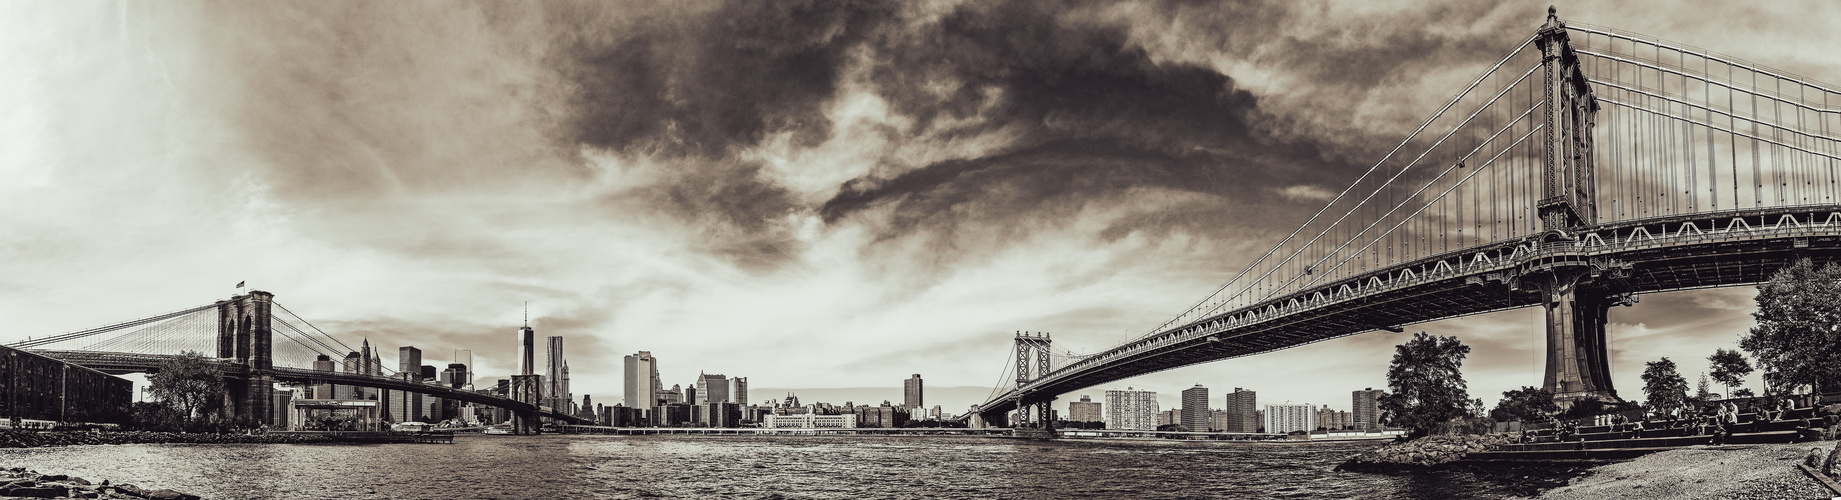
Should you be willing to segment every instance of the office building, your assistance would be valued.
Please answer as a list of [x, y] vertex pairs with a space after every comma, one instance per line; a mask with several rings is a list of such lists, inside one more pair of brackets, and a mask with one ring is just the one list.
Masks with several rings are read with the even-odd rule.
[[920, 374], [913, 374], [909, 379], [904, 380], [904, 407], [912, 412], [912, 411], [923, 408], [923, 382]]
[[744, 407], [749, 405], [747, 394], [748, 389], [746, 377], [733, 377], [728, 379], [728, 389], [730, 401]]
[[640, 351], [633, 355], [625, 356], [623, 402], [624, 406], [641, 412], [640, 418], [650, 418], [653, 407], [657, 405], [660, 385], [656, 360], [649, 351]]
[[1220, 429], [1225, 432], [1252, 433], [1257, 432], [1261, 427], [1261, 420], [1257, 403], [1256, 391], [1245, 390], [1236, 386], [1233, 393], [1226, 395], [1224, 409], [1227, 414], [1225, 418], [1227, 426]]
[[1264, 414], [1265, 419], [1264, 426], [1267, 433], [1287, 433], [1299, 431], [1310, 431], [1316, 428], [1316, 411], [1312, 405], [1305, 403], [1284, 403], [1267, 405]]
[[[1071, 422], [1103, 422], [1102, 403], [1094, 402], [1086, 395], [1082, 395], [1078, 402], [1070, 402], [1067, 420]], [[937, 419], [940, 408], [936, 406], [931, 410]]]
[[709, 374], [705, 373], [699, 375], [695, 385], [696, 389], [695, 403], [702, 405], [713, 403], [733, 402], [730, 392], [731, 386], [727, 378], [720, 374]]
[[1127, 390], [1106, 390], [1104, 406], [1106, 428], [1128, 430], [1156, 430], [1159, 412], [1155, 391], [1132, 390], [1129, 386]]
[[1381, 430], [1379, 419], [1380, 415], [1378, 400], [1385, 391], [1375, 390], [1370, 387], [1363, 390], [1352, 391], [1352, 426], [1354, 430], [1368, 432]]
[[464, 367], [464, 381], [462, 387], [472, 387], [474, 375], [472, 353], [471, 349], [456, 349], [453, 362]]
[[535, 375], [535, 362], [534, 343], [535, 331], [527, 324], [518, 330], [519, 368], [519, 375]]
[[566, 414], [573, 414], [573, 395], [570, 393], [567, 362], [564, 356], [562, 336], [549, 336], [546, 343], [545, 388], [545, 406], [556, 412]]
[[1211, 430], [1212, 424], [1212, 416], [1208, 407], [1209, 393], [1208, 389], [1199, 383], [1193, 387], [1182, 391], [1182, 402], [1180, 424], [1192, 432], [1205, 432]]

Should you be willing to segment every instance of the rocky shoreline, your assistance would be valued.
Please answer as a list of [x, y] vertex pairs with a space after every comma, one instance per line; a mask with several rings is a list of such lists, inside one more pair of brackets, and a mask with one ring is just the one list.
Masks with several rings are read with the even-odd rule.
[[1836, 444], [1832, 442], [1686, 447], [1651, 454], [1631, 460], [1597, 466], [1568, 485], [1543, 492], [1539, 499], [1584, 499], [1617, 498], [1628, 500], [1665, 499], [1774, 498], [1828, 498], [1835, 495], [1796, 467], [1816, 447], [1822, 456], [1831, 453]]
[[1338, 470], [1365, 472], [1388, 472], [1426, 470], [1438, 468], [1462, 459], [1471, 452], [1487, 451], [1498, 445], [1515, 442], [1512, 434], [1489, 434], [1485, 435], [1465, 435], [1429, 436], [1409, 441], [1392, 443], [1366, 451], [1346, 461], [1337, 467]]
[[0, 448], [24, 448], [81, 445], [161, 444], [165, 443], [222, 444], [255, 443], [260, 444], [295, 443], [328, 443], [333, 441], [324, 436], [292, 434], [263, 434], [189, 433], [145, 431], [25, 431], [8, 430], [0, 432]]
[[0, 496], [12, 498], [74, 498], [135, 499], [173, 500], [199, 500], [199, 496], [164, 489], [146, 490], [131, 484], [111, 484], [106, 479], [97, 484], [82, 478], [60, 475], [46, 475], [22, 468], [0, 468]]

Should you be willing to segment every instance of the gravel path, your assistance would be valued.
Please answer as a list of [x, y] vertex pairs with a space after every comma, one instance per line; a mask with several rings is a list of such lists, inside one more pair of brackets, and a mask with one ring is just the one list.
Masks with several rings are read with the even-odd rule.
[[1759, 445], [1715, 446], [1696, 446], [1652, 454], [1633, 460], [1596, 467], [1587, 475], [1574, 479], [1570, 485], [1545, 492], [1539, 497], [1545, 499], [1599, 499], [1614, 498], [1622, 500], [1655, 499], [1800, 499], [1831, 498], [1835, 495], [1796, 467], [1812, 448], [1821, 447], [1824, 456], [1838, 443], [1826, 442]]

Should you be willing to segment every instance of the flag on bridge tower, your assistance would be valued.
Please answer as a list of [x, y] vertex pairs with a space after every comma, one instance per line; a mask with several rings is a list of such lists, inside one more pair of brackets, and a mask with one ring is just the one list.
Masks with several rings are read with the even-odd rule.
[[234, 287], [239, 289], [244, 287], [246, 283], [246, 281], [239, 281], [239, 283]]

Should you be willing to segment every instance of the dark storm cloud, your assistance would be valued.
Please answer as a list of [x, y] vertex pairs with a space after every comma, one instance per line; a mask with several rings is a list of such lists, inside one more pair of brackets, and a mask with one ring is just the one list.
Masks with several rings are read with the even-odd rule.
[[1134, 187], [1151, 187], [1228, 198], [1129, 223], [1140, 229], [1225, 227], [1238, 206], [1272, 201], [1268, 187], [1301, 179], [1332, 184], [1346, 180], [1348, 165], [1322, 161], [1318, 144], [1304, 140], [1277, 140], [1260, 129], [1273, 118], [1260, 111], [1258, 100], [1216, 70], [1189, 64], [1158, 62], [1142, 48], [1130, 45], [1124, 25], [1067, 21], [1068, 4], [1021, 2], [964, 6], [923, 31], [894, 39], [878, 51], [887, 61], [876, 66], [874, 83], [896, 109], [919, 120], [918, 128], [976, 115], [981, 120], [946, 133], [973, 134], [999, 129], [1023, 131], [1014, 145], [990, 156], [945, 161], [893, 175], [874, 173], [849, 181], [819, 211], [828, 223], [836, 223], [855, 212], [886, 204], [895, 207], [885, 237], [932, 229], [948, 231], [969, 220], [1015, 227], [1040, 218], [1066, 218], [1088, 201], [1119, 202], [1118, 195]]
[[571, 138], [585, 145], [616, 150], [640, 147], [672, 154], [722, 156], [734, 148], [751, 146], [770, 133], [792, 132], [797, 143], [810, 144], [823, 140], [829, 128], [820, 106], [832, 97], [849, 49], [867, 40], [896, 13], [892, 2], [764, 2], [736, 1], [684, 19], [646, 19], [609, 34], [591, 26], [561, 42], [560, 73], [571, 83]]

